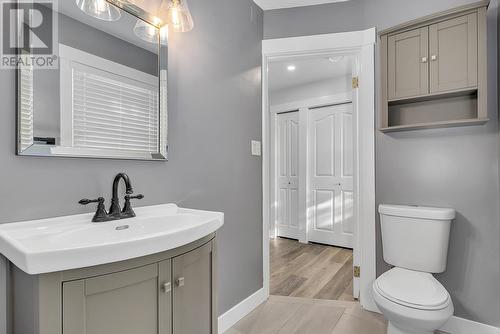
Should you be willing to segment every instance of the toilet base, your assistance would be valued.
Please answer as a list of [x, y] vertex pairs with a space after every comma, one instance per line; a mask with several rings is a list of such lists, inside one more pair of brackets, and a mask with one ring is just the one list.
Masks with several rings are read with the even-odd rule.
[[392, 322], [389, 322], [388, 325], [387, 334], [432, 334], [435, 332], [419, 331], [403, 330], [393, 325]]

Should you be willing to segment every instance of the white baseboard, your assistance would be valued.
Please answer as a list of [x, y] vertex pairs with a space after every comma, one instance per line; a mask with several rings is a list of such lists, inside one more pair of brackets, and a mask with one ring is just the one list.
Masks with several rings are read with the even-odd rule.
[[447, 333], [454, 334], [500, 334], [500, 329], [496, 327], [465, 319], [453, 316], [443, 327], [441, 330]]
[[222, 334], [247, 315], [266, 300], [267, 298], [264, 288], [262, 288], [223, 314], [218, 318], [218, 330], [219, 334]]

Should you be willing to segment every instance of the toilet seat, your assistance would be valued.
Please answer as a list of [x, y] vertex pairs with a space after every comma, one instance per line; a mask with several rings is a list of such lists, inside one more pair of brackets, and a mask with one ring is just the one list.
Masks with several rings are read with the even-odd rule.
[[411, 308], [421, 310], [440, 310], [448, 307], [451, 301], [449, 294], [443, 286], [429, 273], [419, 272], [396, 267], [381, 275], [375, 282], [374, 287], [379, 294], [386, 299], [400, 305]]

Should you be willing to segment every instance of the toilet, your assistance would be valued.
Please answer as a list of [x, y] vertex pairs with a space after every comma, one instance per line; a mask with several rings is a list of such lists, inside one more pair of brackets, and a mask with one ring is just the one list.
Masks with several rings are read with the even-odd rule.
[[373, 294], [375, 302], [388, 321], [388, 334], [429, 334], [441, 328], [453, 314], [454, 310], [453, 304], [450, 296], [446, 289], [434, 278], [432, 274], [445, 272], [446, 268], [450, 229], [452, 221], [455, 217], [454, 209], [428, 207], [410, 206], [380, 205], [379, 210], [381, 225], [384, 261], [395, 267], [378, 277], [373, 285]]

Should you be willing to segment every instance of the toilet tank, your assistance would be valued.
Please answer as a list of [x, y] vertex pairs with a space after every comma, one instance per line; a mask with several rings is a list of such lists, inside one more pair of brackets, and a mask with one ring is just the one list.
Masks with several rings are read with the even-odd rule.
[[379, 210], [381, 222], [381, 227], [384, 261], [394, 266], [429, 273], [440, 273], [446, 271], [447, 256], [451, 223], [455, 216], [455, 209], [412, 206], [386, 205], [380, 205]]

